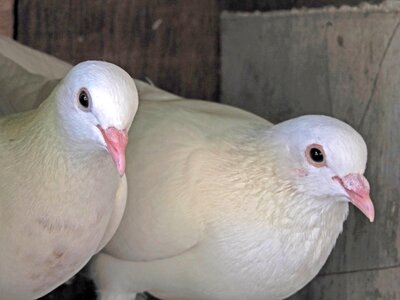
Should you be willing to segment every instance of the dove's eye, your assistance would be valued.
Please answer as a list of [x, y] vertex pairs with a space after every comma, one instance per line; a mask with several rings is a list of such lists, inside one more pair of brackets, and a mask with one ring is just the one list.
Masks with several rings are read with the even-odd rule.
[[88, 111], [88, 110], [90, 106], [90, 98], [89, 93], [85, 90], [81, 90], [79, 94], [78, 100], [80, 105], [79, 105], [82, 110]]
[[308, 146], [305, 152], [306, 157], [309, 163], [316, 167], [321, 167], [326, 165], [325, 160], [325, 154], [322, 146], [318, 144], [313, 144]]
[[311, 148], [310, 152], [310, 156], [313, 161], [319, 163], [323, 162], [324, 159], [323, 154], [318, 148]]

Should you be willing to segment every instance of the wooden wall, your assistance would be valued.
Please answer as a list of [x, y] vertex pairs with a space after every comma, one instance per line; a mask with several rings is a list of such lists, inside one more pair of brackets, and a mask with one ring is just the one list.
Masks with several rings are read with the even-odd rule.
[[224, 0], [219, 2], [222, 9], [230, 11], [264, 11], [279, 10], [296, 8], [309, 7], [321, 7], [329, 5], [339, 7], [337, 6], [346, 5], [353, 6], [358, 5], [363, 2], [367, 2], [373, 4], [377, 4], [382, 2], [382, 0], [371, 0], [367, 1], [361, 0]]
[[[15, 37], [19, 41], [34, 48], [41, 50], [72, 63], [76, 63], [86, 59], [104, 59], [120, 65], [136, 78], [149, 79], [162, 88], [186, 97], [218, 100], [220, 91], [219, 34], [219, 15], [222, 10], [266, 11], [280, 9], [287, 9], [303, 7], [317, 7], [325, 5], [358, 5], [363, 0], [189, 0], [67, 0], [63, 1], [49, 0], [0, 0], [0, 33]], [[383, 0], [369, 0], [370, 3], [379, 3]]]
[[109, 61], [120, 65], [136, 78], [144, 79], [148, 78], [161, 88], [190, 97], [216, 99], [218, 95], [217, 46], [218, 9], [214, 0], [191, 1], [182, 0], [172, 1], [149, 1], [145, 0], [127, 1], [87, 1], [75, 0], [63, 1], [41, 0], [19, 0], [17, 9], [19, 22], [17, 27], [16, 38], [24, 44], [46, 52], [73, 63], [89, 59], [100, 59]]
[[[120, 65], [136, 78], [149, 79], [162, 88], [183, 96], [219, 101], [221, 87], [220, 64], [220, 14], [221, 10], [240, 11], [290, 9], [294, 7], [318, 7], [324, 5], [358, 5], [361, 0], [108, 0], [102, 1], [90, 0], [0, 0], [0, 33], [13, 37], [25, 44], [73, 63], [88, 59], [104, 59]], [[320, 277], [293, 299], [328, 299], [328, 295], [319, 294], [320, 286], [345, 287], [336, 295], [329, 295], [335, 299], [345, 299], [355, 288], [359, 289], [368, 284], [360, 272], [351, 277], [352, 271], [343, 263], [338, 275], [333, 268], [328, 270], [336, 277], [331, 281], [329, 276]], [[86, 292], [93, 296], [92, 289], [83, 284], [82, 295], [77, 296], [75, 288], [60, 288], [64, 295], [56, 294], [50, 295], [44, 299], [92, 299]], [[353, 230], [342, 237], [350, 240], [357, 232], [356, 228], [362, 232], [365, 228], [352, 213], [348, 227]], [[330, 259], [335, 261], [346, 260], [347, 254], [353, 252], [344, 246], [357, 243], [343, 242], [338, 243], [344, 255], [336, 251]], [[388, 275], [380, 276], [373, 274], [369, 282], [375, 282], [379, 279], [383, 285], [390, 285], [389, 291], [396, 290], [395, 280], [387, 281]], [[388, 261], [387, 268], [397, 267], [398, 255], [391, 253], [398, 248], [389, 247], [390, 252], [385, 257], [393, 254], [394, 260]], [[368, 245], [376, 249], [384, 246], [381, 242], [375, 241], [373, 245]], [[380, 290], [376, 288], [376, 296], [372, 295], [369, 299], [379, 299]], [[398, 279], [398, 272], [390, 269], [393, 278]], [[370, 268], [383, 268], [386, 266], [370, 264]], [[386, 171], [377, 168], [375, 177]], [[345, 81], [349, 71], [339, 75]], [[391, 210], [386, 204], [379, 204], [383, 209]], [[383, 0], [370, 0], [369, 3], [381, 3]], [[331, 93], [339, 93], [344, 90], [338, 88]], [[280, 120], [285, 116], [284, 112], [275, 120]], [[387, 232], [397, 237], [398, 232]], [[355, 259], [353, 263], [359, 263], [361, 259]], [[340, 272], [349, 272], [342, 277]], [[356, 283], [353, 287], [349, 282]], [[370, 283], [369, 288], [375, 289]], [[370, 47], [366, 45], [361, 50]], [[369, 136], [370, 141], [375, 137]]]
[[221, 19], [221, 102], [251, 111], [275, 123], [304, 114], [321, 114], [333, 116], [349, 123], [363, 136], [368, 146], [368, 161], [366, 175], [371, 185], [371, 194], [376, 211], [375, 221], [371, 223], [351, 205], [348, 219], [334, 249], [319, 276], [291, 300], [321, 299], [325, 300], [380, 299], [400, 300], [400, 256], [399, 249], [400, 217], [400, 162], [399, 158], [400, 144], [399, 134], [400, 124], [400, 67], [398, 63], [400, 50], [400, 10], [365, 6], [356, 10], [343, 9], [260, 14], [225, 13]]
[[14, 14], [13, 10], [14, 6], [14, 1], [12, 0], [1, 0], [0, 3], [0, 35], [3, 35], [12, 37], [14, 28], [13, 29], [14, 23]]

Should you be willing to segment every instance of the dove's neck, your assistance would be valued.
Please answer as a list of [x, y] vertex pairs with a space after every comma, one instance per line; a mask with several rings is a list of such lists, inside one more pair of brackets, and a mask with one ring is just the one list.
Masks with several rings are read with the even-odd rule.
[[273, 140], [266, 138], [266, 129], [262, 128], [258, 130], [251, 129], [240, 134], [236, 131], [232, 136], [228, 136], [224, 147], [221, 147], [221, 143], [217, 143], [218, 147], [214, 152], [215, 156], [209, 159], [210, 173], [217, 175], [209, 178], [212, 182], [206, 180], [208, 185], [224, 185], [224, 189], [216, 188], [211, 190], [219, 191], [223, 190], [225, 201], [220, 202], [222, 206], [233, 205], [238, 215], [243, 216], [246, 212], [250, 218], [258, 219], [260, 226], [281, 226], [287, 228], [302, 228], [306, 231], [317, 227], [324, 231], [332, 233], [330, 237], [334, 242], [341, 231], [348, 212], [348, 204], [340, 199], [335, 199], [323, 195], [317, 197], [298, 187], [301, 183], [297, 182], [291, 177], [284, 177], [280, 171], [284, 162], [280, 150], [281, 145], [274, 145]]
[[[322, 222], [332, 229], [335, 227], [341, 231], [343, 223], [347, 215], [347, 203], [342, 198], [338, 198], [322, 193], [317, 193], [309, 188], [308, 183], [296, 170], [299, 165], [296, 164], [297, 157], [291, 157], [289, 152], [285, 151], [286, 141], [275, 139], [271, 132], [262, 129], [257, 131], [252, 135], [250, 134], [245, 137], [250, 140], [242, 143], [244, 148], [249, 147], [248, 152], [253, 153], [252, 157], [242, 159], [244, 163], [245, 173], [252, 178], [254, 186], [258, 186], [260, 195], [259, 201], [259, 205], [269, 211], [275, 212], [275, 217], [271, 214], [271, 219], [281, 223], [292, 220], [292, 224], [300, 225], [311, 228], [317, 225], [317, 222]], [[326, 184], [321, 178], [321, 184]], [[283, 215], [287, 221], [281, 219]]]
[[294, 290], [299, 289], [316, 275], [325, 262], [341, 231], [348, 212], [348, 204], [337, 199], [316, 198], [297, 188], [298, 183], [291, 182], [278, 171], [282, 163], [282, 155], [279, 157], [279, 148], [275, 148], [271, 139], [265, 139], [265, 129], [257, 130], [250, 129], [242, 134], [237, 130], [231, 135], [225, 135], [225, 141], [215, 143], [216, 147], [207, 158], [205, 167], [208, 173], [200, 181], [205, 183], [198, 189], [207, 194], [205, 199], [219, 199], [207, 208], [207, 219], [212, 228], [220, 228], [214, 233], [221, 242], [220, 245], [226, 246], [225, 253], [231, 253], [240, 272], [257, 262], [257, 270], [248, 275], [255, 274], [253, 282], [258, 282], [259, 286], [274, 287], [279, 283], [276, 299], [286, 298]]
[[40, 152], [48, 157], [54, 157], [56, 160], [61, 158], [81, 162], [94, 157], [100, 153], [105, 152], [100, 146], [92, 141], [83, 141], [74, 137], [72, 129], [75, 125], [72, 120], [70, 123], [61, 116], [56, 103], [50, 96], [47, 100], [43, 102], [37, 110], [35, 118], [31, 121], [34, 123], [29, 129], [32, 142], [35, 146], [36, 151]]

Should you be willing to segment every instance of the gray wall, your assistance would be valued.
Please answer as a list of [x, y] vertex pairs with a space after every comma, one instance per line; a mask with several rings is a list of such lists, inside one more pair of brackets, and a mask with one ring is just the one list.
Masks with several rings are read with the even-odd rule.
[[327, 9], [303, 11], [262, 13], [224, 13], [221, 22], [222, 81], [221, 88], [223, 102], [249, 110], [274, 122], [278, 122], [301, 114], [326, 114], [342, 119], [357, 129], [364, 137], [369, 148], [369, 160], [366, 174], [371, 184], [372, 196], [376, 209], [376, 220], [372, 224], [352, 207], [344, 230], [333, 252], [318, 278], [293, 299], [400, 299], [400, 259], [398, 251], [400, 246], [399, 210], [400, 204], [400, 62], [400, 12], [394, 9], [371, 7], [361, 9]]

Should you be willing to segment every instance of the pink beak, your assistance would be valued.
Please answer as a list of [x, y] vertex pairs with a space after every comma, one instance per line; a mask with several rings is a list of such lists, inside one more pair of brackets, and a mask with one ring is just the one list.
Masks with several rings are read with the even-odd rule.
[[344, 188], [350, 199], [350, 202], [354, 205], [372, 222], [374, 221], [375, 212], [373, 204], [369, 194], [370, 190], [369, 184], [367, 180], [363, 175], [359, 174], [349, 174], [341, 178], [337, 176], [333, 177], [333, 179], [338, 181], [342, 186]]
[[102, 134], [107, 146], [107, 148], [115, 164], [120, 175], [121, 176], [124, 174], [126, 165], [125, 156], [126, 147], [128, 142], [128, 135], [126, 130], [119, 130], [113, 127], [110, 127], [105, 130], [98, 125], [98, 127]]

